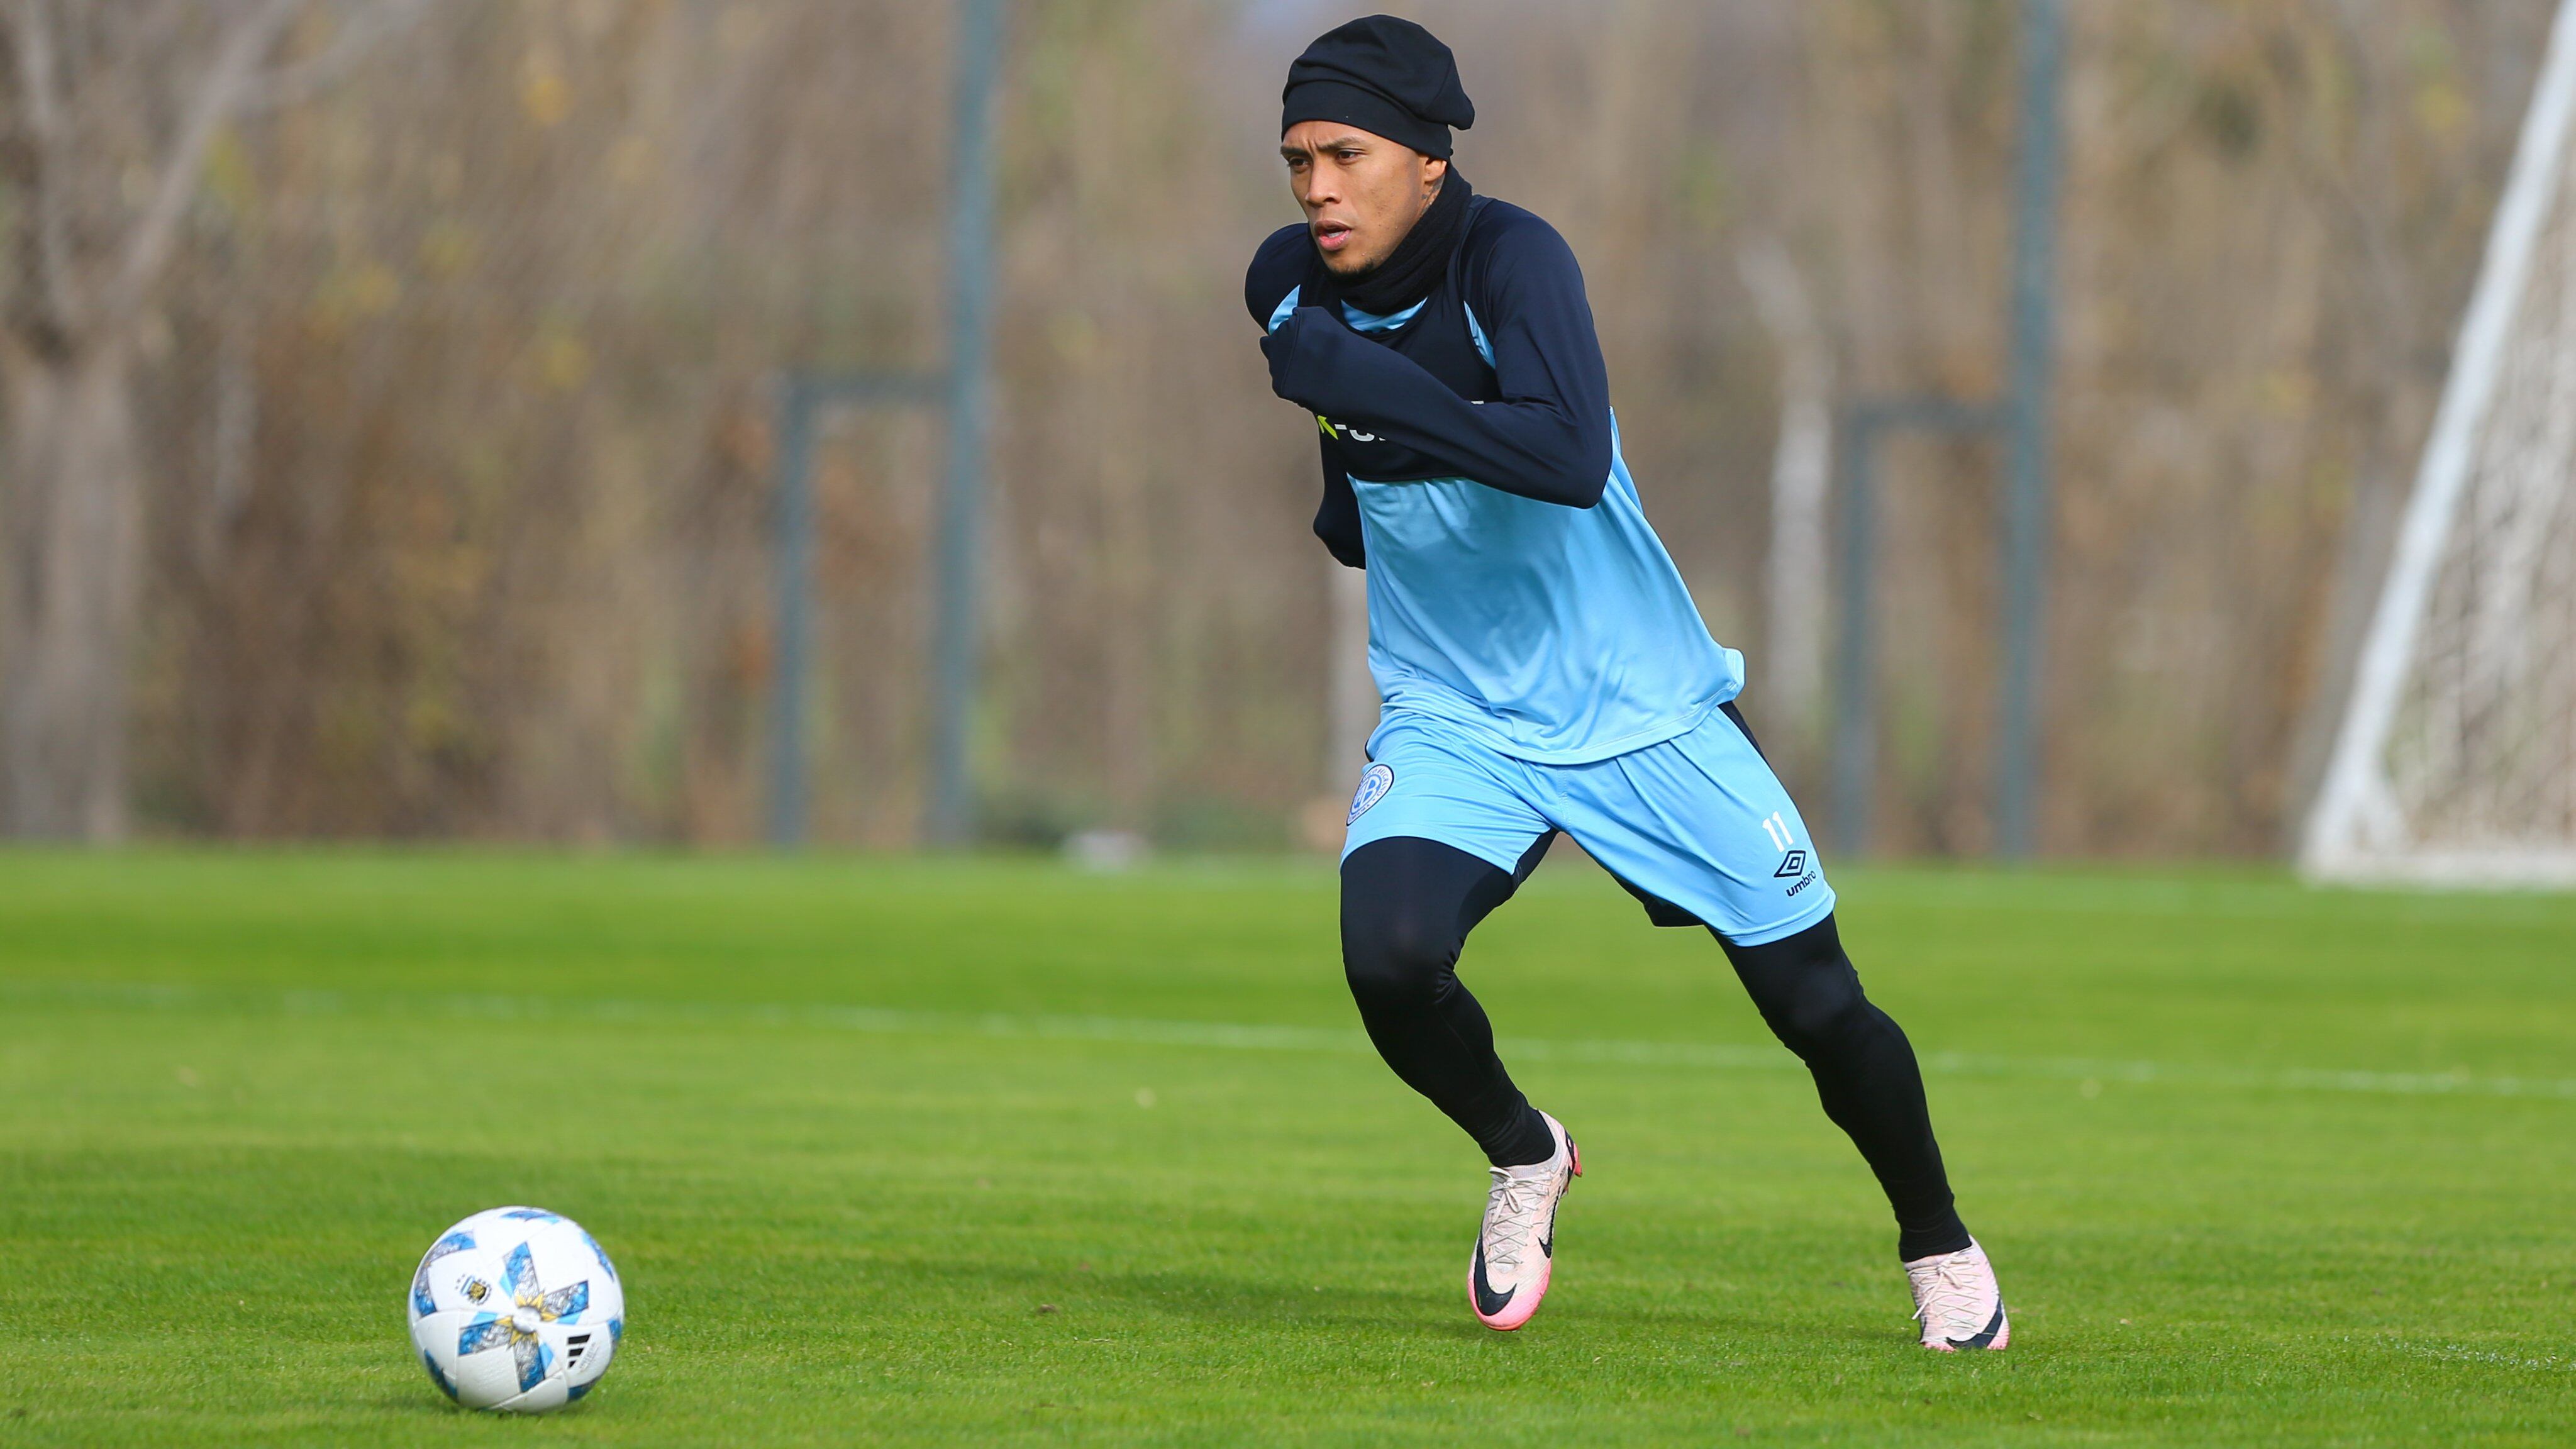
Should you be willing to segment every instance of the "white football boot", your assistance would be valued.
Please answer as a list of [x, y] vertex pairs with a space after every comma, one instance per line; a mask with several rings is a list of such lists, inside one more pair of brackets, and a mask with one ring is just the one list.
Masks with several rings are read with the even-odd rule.
[[1904, 1263], [1916, 1306], [1914, 1316], [1921, 1324], [1921, 1346], [1937, 1351], [2004, 1350], [2010, 1339], [2008, 1319], [1994, 1270], [1981, 1247], [1972, 1240], [1967, 1249]]
[[1503, 1331], [1515, 1330], [1532, 1318], [1550, 1284], [1556, 1206], [1582, 1168], [1579, 1151], [1563, 1127], [1551, 1116], [1541, 1112], [1557, 1145], [1547, 1161], [1525, 1166], [1491, 1168], [1493, 1183], [1467, 1280], [1472, 1310], [1486, 1327]]

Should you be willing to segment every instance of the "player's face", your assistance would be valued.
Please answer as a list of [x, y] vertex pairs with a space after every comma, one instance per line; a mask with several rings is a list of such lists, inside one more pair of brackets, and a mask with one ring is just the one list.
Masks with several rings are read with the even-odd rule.
[[1362, 272], [1385, 260], [1424, 212], [1446, 173], [1448, 163], [1376, 135], [1337, 122], [1305, 121], [1290, 128], [1282, 138], [1281, 153], [1287, 164], [1292, 192], [1305, 211], [1311, 235], [1328, 268], [1339, 275]]

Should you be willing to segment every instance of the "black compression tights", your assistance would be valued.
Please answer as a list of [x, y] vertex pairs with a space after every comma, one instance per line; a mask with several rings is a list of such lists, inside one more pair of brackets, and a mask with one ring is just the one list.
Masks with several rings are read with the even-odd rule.
[[[1364, 845], [1343, 863], [1341, 924], [1346, 974], [1369, 1034], [1392, 1070], [1466, 1130], [1498, 1166], [1543, 1161], [1554, 1149], [1547, 1128], [1502, 1065], [1483, 1009], [1455, 974], [1457, 959], [1469, 932], [1525, 880], [1549, 842], [1543, 838], [1511, 873], [1427, 838], [1391, 838]], [[1757, 946], [1721, 945], [1771, 1030], [1808, 1065], [1828, 1117], [1851, 1137], [1886, 1191], [1900, 1227], [1899, 1255], [1909, 1259], [1965, 1248], [1970, 1239], [1955, 1210], [1929, 1117], [1919, 1067], [1903, 1030], [1865, 996], [1830, 917], [1796, 936]]]

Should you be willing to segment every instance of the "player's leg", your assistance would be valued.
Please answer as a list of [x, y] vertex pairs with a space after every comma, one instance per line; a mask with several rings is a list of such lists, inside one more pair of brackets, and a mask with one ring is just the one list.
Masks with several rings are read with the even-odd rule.
[[1971, 1239], [1956, 1211], [1930, 1118], [1919, 1065], [1903, 1029], [1866, 996], [1831, 916], [1788, 937], [1748, 946], [1713, 931], [1771, 1031], [1808, 1066], [1827, 1116], [1850, 1137], [1884, 1189], [1899, 1225], [1899, 1257], [1909, 1261], [1964, 1250]]
[[1391, 1070], [1466, 1131], [1496, 1167], [1528, 1163], [1549, 1157], [1554, 1145], [1544, 1120], [1509, 1076], [1494, 1047], [1491, 1026], [1482, 1008], [1455, 971], [1468, 932], [1511, 895], [1543, 854], [1552, 831], [1530, 847], [1511, 872], [1440, 841], [1410, 836], [1379, 838], [1351, 852], [1342, 865], [1341, 930], [1346, 978], [1369, 1035]]
[[1732, 705], [1686, 736], [1596, 765], [1554, 772], [1564, 796], [1556, 815], [1583, 846], [1642, 898], [1659, 924], [1704, 923], [1715, 934], [1771, 1029], [1809, 1068], [1828, 1116], [1850, 1137], [1879, 1180], [1900, 1227], [1899, 1251], [1912, 1280], [1927, 1347], [2002, 1347], [2008, 1335], [1990, 1267], [1958, 1217], [1930, 1118], [1918, 1061], [1902, 1029], [1865, 995], [1833, 922], [1834, 899], [1794, 805]]
[[1881, 1184], [1899, 1225], [1899, 1256], [1906, 1268], [1925, 1347], [1944, 1350], [2005, 1348], [2009, 1342], [2008, 1320], [1993, 1269], [1957, 1214], [1929, 1112], [1920, 1069], [1909, 1040], [1896, 1022], [1866, 996], [1831, 915], [1801, 932], [1757, 945], [1743, 945], [1712, 930], [1773, 1033], [1808, 1066], [1827, 1116], [1851, 1138]]
[[1354, 805], [1342, 869], [1342, 931], [1346, 977], [1372, 1040], [1394, 1072], [1475, 1139], [1492, 1164], [1488, 1204], [1467, 1272], [1471, 1307], [1490, 1328], [1516, 1329], [1535, 1312], [1552, 1279], [1555, 1207], [1580, 1167], [1573, 1143], [1554, 1119], [1532, 1107], [1500, 1061], [1486, 1014], [1455, 971], [1467, 935], [1534, 870], [1554, 832], [1516, 794], [1511, 765], [1436, 732], [1408, 728], [1384, 732]]

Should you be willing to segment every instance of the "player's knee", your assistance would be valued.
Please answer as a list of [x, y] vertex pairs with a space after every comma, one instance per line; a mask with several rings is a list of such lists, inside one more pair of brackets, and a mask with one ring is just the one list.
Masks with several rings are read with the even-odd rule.
[[1818, 966], [1801, 971], [1774, 1001], [1764, 1006], [1763, 1014], [1777, 1035], [1802, 1057], [1829, 1048], [1866, 1024], [1869, 1007], [1855, 974], [1846, 962], [1837, 967]]
[[1759, 1011], [1776, 1036], [1802, 1058], [1833, 1049], [1836, 1044], [1867, 1028], [1872, 1010], [1853, 967], [1828, 922], [1798, 936], [1757, 947], [1730, 949], [1730, 954]]
[[1363, 1006], [1427, 1000], [1436, 997], [1453, 970], [1459, 945], [1455, 923], [1436, 920], [1431, 912], [1398, 908], [1345, 914], [1342, 932], [1346, 977], [1354, 996]]

